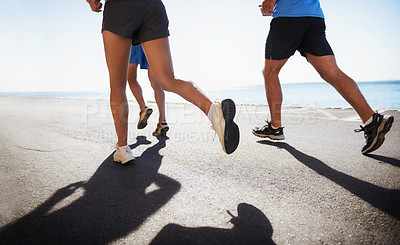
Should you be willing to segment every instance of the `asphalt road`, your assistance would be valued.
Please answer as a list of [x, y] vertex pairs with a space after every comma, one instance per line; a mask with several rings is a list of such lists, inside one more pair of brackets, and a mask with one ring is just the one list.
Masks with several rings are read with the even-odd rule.
[[156, 125], [157, 109], [144, 130], [136, 130], [138, 106], [131, 102], [129, 142], [137, 159], [134, 163], [122, 165], [112, 162], [112, 147], [116, 141], [112, 120], [107, 101], [17, 98], [13, 97], [0, 97], [0, 228], [0, 244], [241, 244], [400, 244], [400, 111], [380, 111], [395, 116], [395, 121], [381, 148], [365, 157], [360, 152], [364, 142], [363, 134], [352, 131], [361, 123], [352, 109], [283, 108], [286, 141], [276, 142], [258, 138], [251, 134], [251, 127], [262, 125], [267, 115], [267, 106], [241, 105], [237, 106], [237, 121], [241, 130], [241, 141], [237, 151], [230, 155], [223, 153], [217, 137], [210, 128], [207, 118], [191, 105], [167, 103], [167, 116], [170, 126], [169, 139], [159, 140], [151, 135]]

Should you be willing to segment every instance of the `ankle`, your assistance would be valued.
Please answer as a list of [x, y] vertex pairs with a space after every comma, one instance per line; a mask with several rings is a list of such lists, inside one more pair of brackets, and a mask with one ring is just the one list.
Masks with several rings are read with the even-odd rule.
[[280, 122], [278, 123], [274, 122], [273, 124], [272, 120], [270, 124], [273, 129], [277, 129], [282, 127], [281, 123]]
[[374, 113], [368, 117], [365, 118], [365, 120], [363, 120], [363, 125], [365, 126], [369, 124], [373, 121], [373, 117], [375, 113]]
[[128, 146], [127, 142], [123, 142], [123, 143], [118, 142], [117, 145], [118, 148], [122, 148]]

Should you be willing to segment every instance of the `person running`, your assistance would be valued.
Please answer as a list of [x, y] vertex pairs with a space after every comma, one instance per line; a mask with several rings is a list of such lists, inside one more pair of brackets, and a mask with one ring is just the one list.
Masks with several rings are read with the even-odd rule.
[[[102, 33], [107, 66], [109, 71], [111, 92], [110, 97], [110, 104], [118, 140], [113, 161], [125, 163], [135, 159], [127, 142], [128, 122], [128, 106], [125, 92], [129, 57], [131, 45], [141, 44], [143, 48], [150, 66], [162, 89], [175, 93], [196, 106], [208, 116], [214, 129], [218, 135], [224, 152], [231, 154], [237, 149], [239, 142], [239, 129], [234, 120], [236, 110], [235, 103], [230, 99], [225, 99], [220, 102], [213, 102], [198, 88], [192, 83], [175, 78], [169, 43], [168, 17], [164, 6], [161, 0], [123, 0], [109, 0], [105, 2], [103, 17]], [[101, 12], [103, 5], [100, 0], [87, 0], [93, 12]]]
[[144, 101], [142, 89], [140, 85], [137, 80], [137, 69], [140, 64], [140, 69], [144, 69], [148, 70], [148, 77], [154, 92], [156, 103], [159, 110], [159, 117], [156, 129], [153, 133], [153, 136], [166, 136], [166, 134], [169, 129], [169, 127], [166, 121], [165, 110], [165, 95], [156, 78], [149, 67], [149, 65], [141, 45], [132, 45], [131, 49], [129, 65], [128, 72], [128, 83], [131, 90], [135, 98], [139, 105], [140, 109], [139, 116], [139, 120], [137, 126], [138, 129], [144, 129], [147, 125], [147, 121], [153, 111], [152, 108], [149, 108]]
[[264, 127], [255, 127], [252, 131], [254, 135], [261, 137], [266, 137], [276, 140], [284, 140], [284, 135], [281, 120], [282, 90], [278, 76], [281, 69], [290, 57], [294, 54], [296, 50], [300, 52], [315, 69], [325, 81], [332, 85], [351, 106], [355, 109], [362, 121], [361, 129], [354, 131], [359, 132], [364, 131], [366, 143], [361, 150], [362, 154], [367, 154], [379, 148], [382, 144], [385, 138], [385, 134], [389, 131], [394, 120], [393, 116], [387, 115], [382, 115], [373, 111], [365, 99], [354, 80], [341, 71], [337, 65], [334, 54], [325, 36], [325, 26], [324, 15], [319, 0], [305, 0], [301, 1], [291, 0], [265, 0], [259, 6], [263, 15], [273, 17], [266, 43], [265, 54], [265, 63], [263, 71], [266, 93], [271, 119]]

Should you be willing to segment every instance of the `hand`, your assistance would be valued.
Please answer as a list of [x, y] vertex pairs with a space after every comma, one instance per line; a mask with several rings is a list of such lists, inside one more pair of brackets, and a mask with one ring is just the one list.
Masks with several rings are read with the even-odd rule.
[[101, 0], [86, 0], [89, 4], [92, 10], [92, 11], [97, 12], [101, 12], [102, 4], [100, 1]]
[[262, 4], [263, 5], [259, 5], [261, 12], [263, 16], [271, 16], [273, 14], [274, 10], [274, 6], [276, 2], [276, 0], [264, 0]]

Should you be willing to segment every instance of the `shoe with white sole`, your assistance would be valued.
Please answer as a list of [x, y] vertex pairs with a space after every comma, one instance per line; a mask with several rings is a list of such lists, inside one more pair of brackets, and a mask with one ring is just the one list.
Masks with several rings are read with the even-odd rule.
[[135, 160], [135, 157], [134, 157], [132, 152], [129, 146], [118, 147], [118, 144], [116, 147], [116, 150], [114, 154], [113, 158], [115, 162], [119, 162], [123, 164], [127, 163], [127, 162]]
[[389, 132], [394, 120], [394, 117], [389, 115], [382, 115], [378, 113], [375, 113], [372, 118], [373, 119], [371, 123], [365, 126], [360, 126], [361, 130], [360, 128], [353, 131], [358, 132], [364, 131], [365, 145], [361, 151], [364, 155], [376, 150], [382, 145], [385, 139], [385, 135]]
[[267, 123], [266, 125], [261, 127], [257, 127], [253, 128], [252, 133], [256, 136], [263, 138], [269, 138], [273, 140], [284, 140], [285, 138], [283, 130], [283, 127], [280, 127], [276, 129], [272, 128], [271, 122], [267, 121], [266, 122]]
[[237, 149], [239, 142], [240, 135], [238, 126], [233, 120], [235, 116], [236, 111], [236, 107], [234, 102], [230, 99], [226, 99], [220, 102], [212, 103], [208, 116], [212, 124], [213, 129], [215, 130], [218, 135], [221, 144], [223, 149], [227, 154], [231, 154]]

